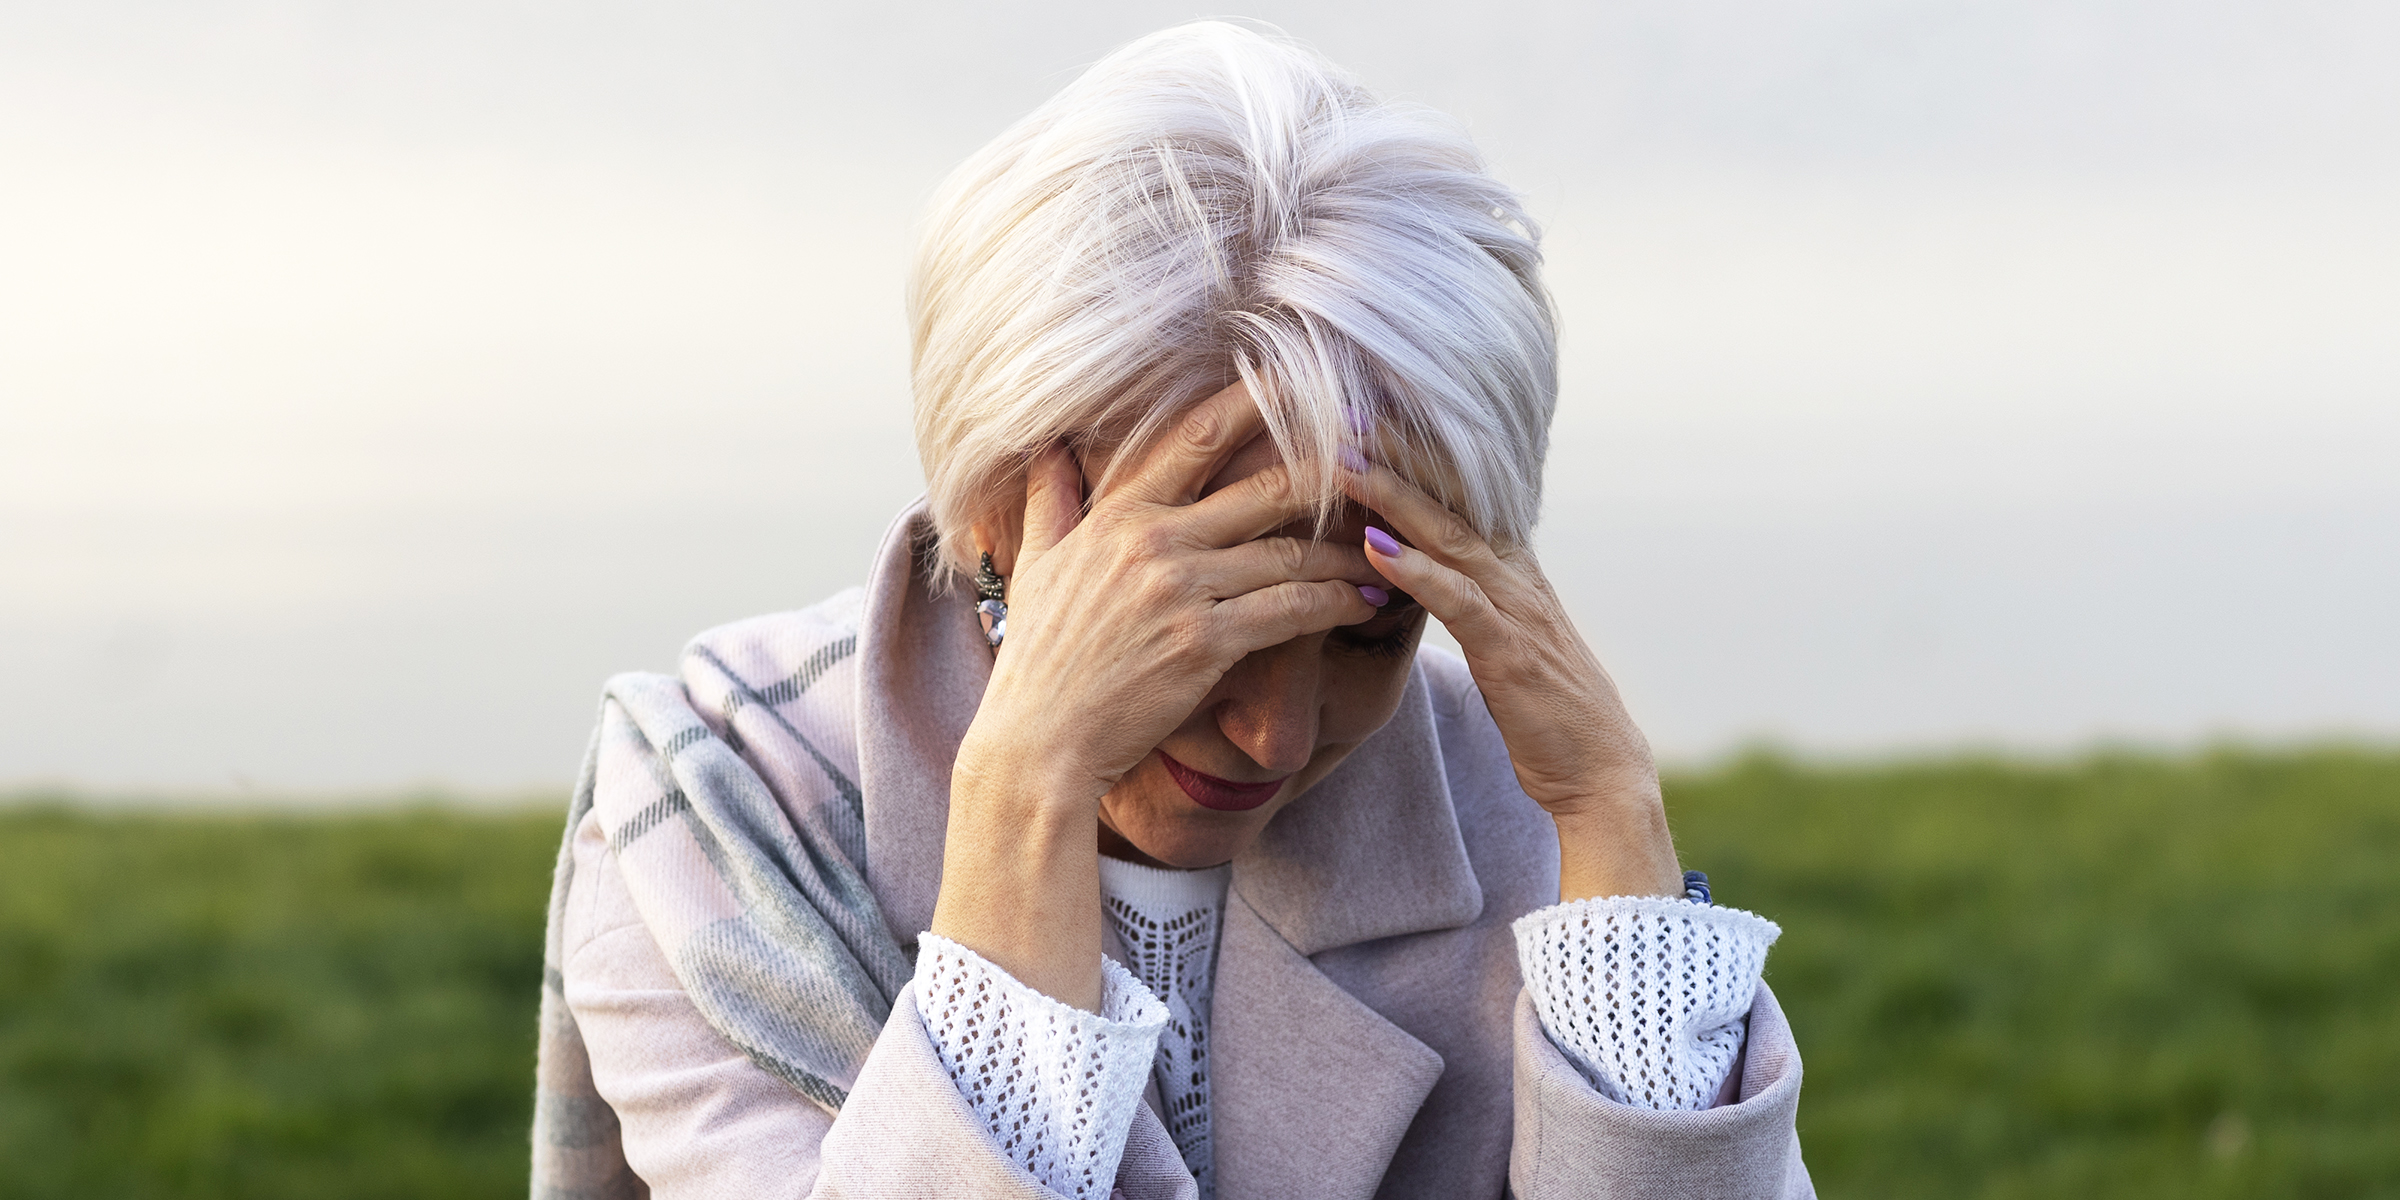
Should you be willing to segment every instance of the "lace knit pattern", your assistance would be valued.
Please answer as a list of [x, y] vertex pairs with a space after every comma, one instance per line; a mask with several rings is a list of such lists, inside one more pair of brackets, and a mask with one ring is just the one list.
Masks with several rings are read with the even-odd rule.
[[1674, 899], [1614, 896], [1560, 904], [1525, 915], [1514, 923], [1523, 981], [1546, 1032], [1603, 1095], [1620, 1102], [1660, 1110], [1696, 1110], [1710, 1107], [1730, 1072], [1746, 1035], [1746, 1018], [1779, 926], [1753, 914]]
[[1207, 1025], [1227, 872], [1170, 872], [1104, 860], [1105, 915], [1125, 951], [1127, 967], [1165, 1004], [1168, 1015], [1159, 1043], [1155, 1072], [1166, 1126], [1183, 1160], [1193, 1174], [1202, 1200], [1213, 1196], [1213, 1153], [1209, 1101]]
[[1035, 991], [969, 949], [938, 935], [924, 933], [912, 988], [940, 1062], [1001, 1151], [1052, 1190], [1075, 1200], [1105, 1200], [1111, 1190], [1168, 1011], [1117, 963], [1103, 960], [1104, 988], [1101, 1012], [1086, 1012]]

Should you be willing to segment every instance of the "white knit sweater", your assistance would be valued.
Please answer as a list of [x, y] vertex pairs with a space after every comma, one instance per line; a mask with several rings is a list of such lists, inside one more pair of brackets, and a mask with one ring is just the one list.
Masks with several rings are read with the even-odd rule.
[[1207, 1031], [1219, 930], [1231, 872], [1230, 866], [1193, 871], [1159, 869], [1103, 857], [1100, 862], [1105, 917], [1123, 947], [1126, 967], [1169, 1011], [1160, 1035], [1152, 1075], [1158, 1087], [1164, 1124], [1198, 1183], [1203, 1200], [1213, 1194], [1213, 1159], [1209, 1108]]
[[[970, 950], [931, 933], [922, 936], [914, 987], [938, 1056], [1002, 1149], [1055, 1192], [1081, 1200], [1107, 1197], [1144, 1084], [1156, 1079], [1164, 1122], [1207, 1200], [1214, 1194], [1207, 1070], [1209, 999], [1230, 867], [1181, 873], [1103, 858], [1100, 865], [1106, 917], [1126, 952], [1125, 965], [1105, 961], [1102, 1009], [1087, 1013], [1032, 990]], [[1741, 1049], [1749, 1006], [1779, 927], [1750, 913], [1665, 898], [1615, 897], [1562, 903], [1524, 916], [1513, 925], [1525, 985], [1546, 1032], [1602, 1095], [1622, 1103], [1662, 1110], [1710, 1108]]]

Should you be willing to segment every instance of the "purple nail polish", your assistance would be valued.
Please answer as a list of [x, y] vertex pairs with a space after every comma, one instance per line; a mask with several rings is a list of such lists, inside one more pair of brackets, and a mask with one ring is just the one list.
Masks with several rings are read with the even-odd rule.
[[1342, 446], [1339, 451], [1339, 459], [1344, 468], [1355, 473], [1363, 474], [1369, 471], [1369, 463], [1360, 451], [1350, 446]]
[[1377, 553], [1386, 557], [1397, 559], [1401, 554], [1401, 546], [1391, 535], [1377, 528], [1370, 526], [1365, 529], [1365, 538], [1370, 547]]
[[1371, 585], [1359, 585], [1358, 590], [1363, 598], [1372, 606], [1380, 608], [1389, 602], [1389, 594], [1385, 589]]

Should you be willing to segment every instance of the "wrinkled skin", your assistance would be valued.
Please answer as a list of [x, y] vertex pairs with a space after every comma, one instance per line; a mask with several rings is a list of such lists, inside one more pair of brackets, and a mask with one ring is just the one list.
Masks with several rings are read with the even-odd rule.
[[[1100, 1001], [1098, 853], [1189, 869], [1228, 861], [1394, 714], [1428, 609], [1457, 636], [1528, 794], [1559, 821], [1563, 896], [1679, 893], [1680, 882], [1648, 747], [1527, 549], [1494, 551], [1461, 520], [1387, 470], [1359, 460], [1341, 473], [1349, 502], [1319, 541], [1311, 503], [1295, 494], [1246, 390], [1239, 384], [1201, 403], [1104, 492], [1086, 497], [1101, 472], [1054, 447], [1031, 463], [1021, 522], [976, 527], [975, 537], [1009, 581], [1009, 634], [954, 768], [950, 825], [933, 931], [971, 947], [1034, 988], [1089, 1009]], [[1277, 784], [1268, 801], [1240, 812], [1203, 806], [1212, 785], [1179, 783], [1167, 760], [1231, 786]]]

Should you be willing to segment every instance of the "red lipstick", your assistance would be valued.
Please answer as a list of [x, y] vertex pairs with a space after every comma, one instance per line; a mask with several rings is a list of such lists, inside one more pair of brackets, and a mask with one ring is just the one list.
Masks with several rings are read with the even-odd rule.
[[1186, 794], [1201, 806], [1218, 811], [1246, 811], [1259, 807], [1272, 799], [1286, 780], [1279, 779], [1263, 783], [1242, 783], [1219, 778], [1199, 772], [1177, 761], [1163, 751], [1158, 751], [1159, 757], [1169, 773]]

